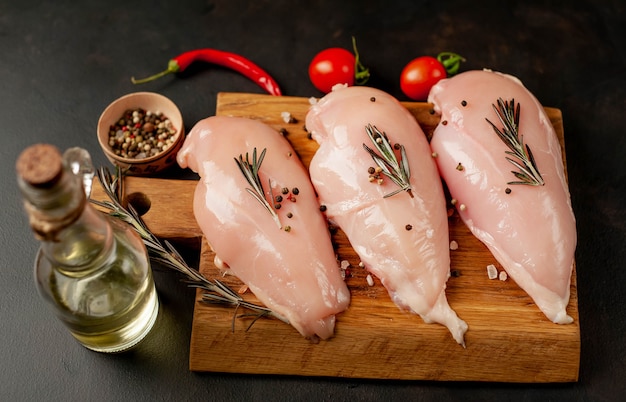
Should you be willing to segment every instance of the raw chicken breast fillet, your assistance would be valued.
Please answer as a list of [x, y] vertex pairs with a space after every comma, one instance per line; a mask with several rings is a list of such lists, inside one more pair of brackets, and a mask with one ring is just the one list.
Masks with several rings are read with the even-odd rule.
[[[458, 343], [464, 344], [463, 337], [468, 325], [449, 307], [445, 292], [450, 270], [449, 239], [446, 205], [441, 181], [425, 136], [413, 116], [393, 97], [379, 90], [365, 87], [344, 87], [335, 90], [312, 106], [306, 118], [306, 126], [312, 136], [320, 145], [310, 164], [309, 169], [312, 181], [329, 219], [345, 232], [353, 248], [369, 271], [379, 278], [395, 304], [399, 307], [420, 315], [426, 323], [436, 322], [445, 325]], [[400, 188], [386, 176], [382, 184], [370, 182], [368, 168], [377, 166], [371, 156], [364, 148], [363, 144], [375, 148], [365, 129], [370, 124], [386, 134], [392, 144], [399, 143], [405, 147], [410, 170], [410, 185], [413, 198], [406, 190], [384, 199], [387, 194]]]
[[[522, 289], [528, 293], [542, 312], [554, 323], [566, 324], [574, 321], [566, 312], [570, 294], [570, 284], [576, 244], [576, 227], [565, 175], [560, 145], [552, 125], [539, 102], [522, 84], [518, 79], [508, 75], [485, 70], [466, 72], [440, 82], [430, 91], [429, 102], [433, 102], [436, 112], [441, 114], [441, 121], [435, 130], [431, 143], [440, 172], [457, 204], [460, 216], [475, 236], [486, 245], [500, 264]], [[512, 172], [520, 170], [504, 157], [508, 157], [519, 162], [518, 158], [505, 154], [509, 149], [496, 133], [488, 120], [502, 131], [503, 125], [492, 105], [498, 105], [498, 99], [508, 102], [514, 101], [520, 107], [518, 133], [531, 150], [544, 185], [508, 184], [519, 180]]]
[[[277, 131], [258, 121], [234, 117], [210, 117], [197, 123], [191, 131], [177, 157], [180, 167], [188, 167], [199, 174], [200, 178], [194, 196], [194, 215], [208, 242], [216, 254], [216, 265], [229, 268], [268, 308], [284, 317], [305, 337], [329, 338], [334, 334], [335, 316], [349, 306], [350, 294], [341, 274], [332, 245], [326, 220], [320, 211], [316, 196], [306, 170], [288, 141]], [[258, 157], [265, 148], [266, 154], [259, 171], [259, 177], [271, 206], [276, 203], [271, 196], [283, 196], [280, 209], [276, 209], [281, 225], [281, 229], [268, 210], [245, 189], [251, 188], [234, 159], [248, 154], [251, 162], [255, 147]], [[289, 194], [282, 194], [281, 188], [289, 188]]]

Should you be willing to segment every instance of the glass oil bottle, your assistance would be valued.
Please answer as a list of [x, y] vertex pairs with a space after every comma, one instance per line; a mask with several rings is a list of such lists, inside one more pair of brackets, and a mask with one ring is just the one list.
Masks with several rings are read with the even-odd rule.
[[158, 316], [158, 301], [146, 248], [139, 236], [130, 225], [97, 210], [88, 202], [81, 176], [73, 173], [70, 166], [72, 162], [62, 155], [56, 147], [45, 144], [36, 144], [23, 151], [16, 163], [17, 177], [32, 230], [41, 244], [35, 263], [35, 277], [39, 293], [53, 308], [57, 316], [81, 344], [94, 351], [112, 353], [125, 351], [133, 347], [149, 333]]

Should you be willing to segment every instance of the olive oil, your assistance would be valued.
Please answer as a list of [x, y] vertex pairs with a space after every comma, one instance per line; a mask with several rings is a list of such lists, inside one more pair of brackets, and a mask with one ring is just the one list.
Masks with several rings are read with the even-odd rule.
[[[120, 352], [132, 347], [146, 336], [156, 320], [158, 309], [158, 301], [149, 266], [141, 250], [142, 244], [137, 244], [137, 239], [129, 233], [132, 229], [124, 227], [114, 220], [111, 225], [114, 229], [112, 244], [107, 254], [84, 266], [78, 271], [74, 269], [68, 270], [63, 265], [53, 264], [40, 250], [36, 262], [36, 275], [40, 284], [39, 290], [43, 297], [61, 308], [57, 315], [66, 325], [73, 336], [87, 348], [101, 352]], [[87, 254], [92, 249], [89, 244], [79, 244], [68, 257]]]
[[87, 202], [81, 178], [72, 173], [56, 148], [43, 145], [36, 145], [26, 150], [18, 160], [18, 181], [25, 199], [25, 204], [35, 236], [41, 241], [41, 247], [35, 262], [35, 277], [39, 292], [76, 339], [84, 346], [94, 351], [111, 353], [124, 351], [134, 346], [146, 336], [155, 323], [158, 313], [158, 301], [146, 248], [139, 236], [130, 225], [96, 210]]

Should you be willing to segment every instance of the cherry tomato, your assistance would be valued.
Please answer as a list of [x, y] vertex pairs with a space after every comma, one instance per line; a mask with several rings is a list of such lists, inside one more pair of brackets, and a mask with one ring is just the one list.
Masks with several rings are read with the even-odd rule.
[[413, 100], [426, 101], [431, 88], [440, 80], [456, 74], [459, 70], [461, 62], [466, 61], [463, 57], [455, 53], [449, 52], [442, 52], [436, 58], [429, 56], [422, 56], [412, 60], [404, 68], [400, 77], [400, 85], [403, 92], [406, 96]]
[[354, 54], [343, 48], [329, 48], [321, 51], [314, 57], [309, 66], [309, 77], [311, 81], [316, 88], [324, 93], [329, 93], [334, 85], [339, 84], [346, 84], [349, 86], [366, 84], [370, 76], [369, 70], [361, 63], [359, 53], [356, 44], [356, 39], [352, 36], [352, 43]]
[[447, 73], [442, 63], [435, 58], [430, 56], [422, 56], [410, 61], [404, 68], [400, 77], [400, 83], [401, 89], [406, 96], [413, 100], [426, 101], [431, 88], [440, 80], [447, 77]]
[[334, 85], [339, 84], [346, 84], [350, 86], [354, 85], [355, 77], [355, 58], [354, 54], [347, 50], [342, 48], [328, 48], [318, 53], [312, 60], [309, 66], [309, 77], [314, 86], [323, 93], [329, 93]]

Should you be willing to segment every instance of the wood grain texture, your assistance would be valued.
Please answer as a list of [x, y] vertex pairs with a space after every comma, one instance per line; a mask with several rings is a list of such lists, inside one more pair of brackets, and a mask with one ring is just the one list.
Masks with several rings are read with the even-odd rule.
[[[303, 338], [295, 329], [277, 320], [260, 319], [247, 331], [251, 318], [233, 318], [233, 309], [204, 304], [200, 301], [201, 293], [197, 292], [190, 348], [190, 369], [194, 371], [413, 380], [519, 382], [573, 382], [578, 380], [580, 353], [580, 333], [575, 266], [572, 274], [570, 302], [566, 311], [575, 319], [571, 325], [556, 325], [547, 320], [530, 298], [510, 279], [504, 281], [488, 279], [486, 267], [491, 264], [502, 270], [485, 246], [472, 235], [449, 204], [451, 214], [449, 219], [450, 239], [458, 242], [459, 248], [451, 253], [451, 268], [455, 274], [448, 281], [446, 293], [451, 307], [469, 324], [465, 348], [457, 345], [445, 327], [435, 324], [425, 324], [420, 317], [400, 311], [377, 279], [371, 288], [367, 283], [365, 270], [358, 267], [359, 260], [341, 230], [332, 233], [339, 259], [349, 261], [351, 275], [346, 280], [352, 295], [351, 305], [347, 311], [337, 316], [336, 333], [330, 340], [316, 343]], [[146, 194], [152, 201], [151, 209], [144, 216], [146, 223], [158, 236], [188, 243], [201, 242], [200, 271], [208, 277], [221, 277], [213, 262], [214, 254], [201, 236], [191, 209], [195, 182], [128, 177], [125, 182], [127, 194], [138, 192]], [[308, 138], [303, 124], [310, 102], [304, 98], [232, 93], [220, 93], [215, 114], [247, 117], [260, 120], [284, 133], [307, 166], [317, 147], [316, 142]], [[424, 103], [403, 103], [415, 116], [427, 135], [431, 135], [440, 118], [430, 113], [431, 105]], [[565, 159], [562, 117], [559, 109], [545, 108], [559, 138]], [[234, 277], [224, 277], [224, 281], [238, 290], [242, 284]], [[286, 124], [280, 116], [287, 110], [297, 121]], [[254, 301], [254, 296], [248, 292], [244, 297]]]

